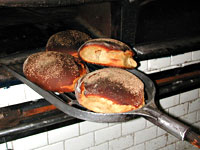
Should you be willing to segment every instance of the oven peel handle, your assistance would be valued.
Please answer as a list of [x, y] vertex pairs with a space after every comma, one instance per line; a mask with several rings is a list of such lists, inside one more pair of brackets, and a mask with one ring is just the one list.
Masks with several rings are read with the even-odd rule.
[[[199, 148], [200, 148], [200, 135], [199, 135], [193, 131], [192, 131], [190, 127], [175, 119], [162, 112], [156, 107], [154, 103], [150, 105], [149, 105], [143, 109], [148, 113], [149, 113], [149, 116], [145, 116], [146, 119], [170, 133], [176, 137], [182, 140], [182, 141], [185, 140], [189, 142], [193, 145]], [[152, 117], [149, 117], [150, 116]]]
[[200, 150], [200, 136], [198, 134], [191, 130], [192, 131], [189, 131], [186, 135], [185, 139], [193, 145], [199, 148]]

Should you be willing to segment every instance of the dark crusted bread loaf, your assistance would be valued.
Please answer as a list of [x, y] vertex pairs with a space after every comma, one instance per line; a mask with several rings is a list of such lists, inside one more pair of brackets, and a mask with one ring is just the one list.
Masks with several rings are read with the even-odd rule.
[[125, 112], [133, 110], [140, 108], [144, 105], [144, 85], [142, 81], [137, 77], [131, 73], [125, 70], [117, 68], [105, 68], [90, 73], [84, 76], [79, 79], [76, 85], [75, 92], [76, 97], [79, 103], [86, 108], [95, 112], [106, 113], [116, 113]]
[[44, 89], [50, 91], [61, 92], [59, 93], [66, 92], [70, 92], [74, 91], [74, 86], [77, 80], [83, 75], [87, 72], [87, 70], [85, 66], [81, 63], [76, 61], [73, 56], [69, 55], [65, 53], [50, 51], [48, 52], [40, 52], [30, 55], [25, 61], [23, 67], [23, 71], [25, 76], [31, 81], [35, 83]]
[[85, 33], [82, 32], [77, 30], [65, 30], [67, 31], [62, 31], [52, 35], [49, 39], [46, 45], [46, 51], [57, 51], [67, 53], [73, 56], [78, 57], [78, 50], [81, 45], [88, 40], [91, 39], [90, 36]]

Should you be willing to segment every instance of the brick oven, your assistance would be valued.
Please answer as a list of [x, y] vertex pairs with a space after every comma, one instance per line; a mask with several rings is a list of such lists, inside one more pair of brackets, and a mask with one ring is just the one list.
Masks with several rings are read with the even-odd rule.
[[[71, 29], [82, 31], [89, 34], [92, 38], [103, 37], [108, 37], [117, 39], [129, 44], [136, 54], [136, 60], [140, 63], [137, 69], [146, 74], [156, 84], [156, 102], [160, 109], [176, 119], [191, 127], [192, 130], [199, 134], [200, 124], [200, 29], [200, 13], [197, 3], [187, 0], [172, 2], [165, 0], [99, 0], [75, 1], [67, 0], [30, 0], [26, 1], [22, 0], [0, 0], [0, 43], [1, 49], [0, 54], [0, 150], [52, 150], [56, 149], [63, 150], [120, 150], [124, 149], [131, 150], [180, 150], [184, 149], [188, 150], [192, 149], [196, 150], [199, 149], [188, 142], [180, 140], [149, 121], [142, 117], [138, 117], [126, 122], [114, 123], [101, 123], [86, 121], [76, 118], [64, 113], [57, 108], [32, 89], [14, 77], [1, 66], [3, 64], [11, 66], [20, 70], [24, 60], [28, 56], [33, 53], [44, 50], [48, 39], [51, 35], [60, 31]], [[73, 98], [74, 95], [67, 95]]]

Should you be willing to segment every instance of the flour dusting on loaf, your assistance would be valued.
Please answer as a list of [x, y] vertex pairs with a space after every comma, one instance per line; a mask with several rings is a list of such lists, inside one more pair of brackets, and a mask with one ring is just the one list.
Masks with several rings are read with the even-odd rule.
[[40, 52], [30, 55], [25, 61], [23, 67], [23, 71], [25, 75], [28, 79], [44, 88], [44, 89], [52, 91], [61, 92], [65, 92], [74, 91], [74, 82], [80, 77], [84, 74], [86, 73], [86, 69], [84, 65], [83, 64], [79, 64], [77, 63], [73, 56], [59, 52], [50, 51], [48, 52]]

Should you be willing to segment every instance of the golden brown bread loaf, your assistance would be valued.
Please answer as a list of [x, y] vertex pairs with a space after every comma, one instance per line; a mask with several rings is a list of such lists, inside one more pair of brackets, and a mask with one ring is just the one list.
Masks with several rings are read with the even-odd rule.
[[89, 63], [106, 66], [124, 68], [134, 69], [137, 65], [136, 61], [133, 58], [134, 53], [133, 52], [130, 47], [125, 44], [122, 42], [114, 39], [104, 38], [97, 38], [99, 39], [94, 39], [86, 41], [79, 49], [79, 57], [86, 62]]
[[86, 68], [81, 62], [77, 62], [74, 58], [74, 57], [65, 53], [50, 51], [48, 52], [40, 52], [30, 55], [25, 61], [23, 66], [23, 70], [24, 74], [28, 79], [34, 83], [35, 83], [41, 87], [46, 90], [51, 91], [62, 93], [63, 92], [70, 92], [74, 91], [74, 86], [77, 80], [87, 72]]
[[77, 83], [75, 87], [75, 94], [77, 99], [80, 104], [86, 108], [95, 112], [104, 113], [118, 113], [125, 112], [133, 110], [140, 108], [145, 104], [144, 101], [144, 85], [142, 81], [137, 77], [131, 73], [125, 70], [117, 68], [106, 68], [98, 70], [97, 70], [86, 75], [80, 78]]
[[65, 30], [67, 31], [62, 31], [52, 35], [49, 39], [46, 45], [46, 51], [54, 51], [63, 52], [71, 55], [75, 57], [78, 57], [78, 50], [81, 45], [88, 40], [91, 39], [90, 36], [85, 33], [82, 32], [77, 30]]

